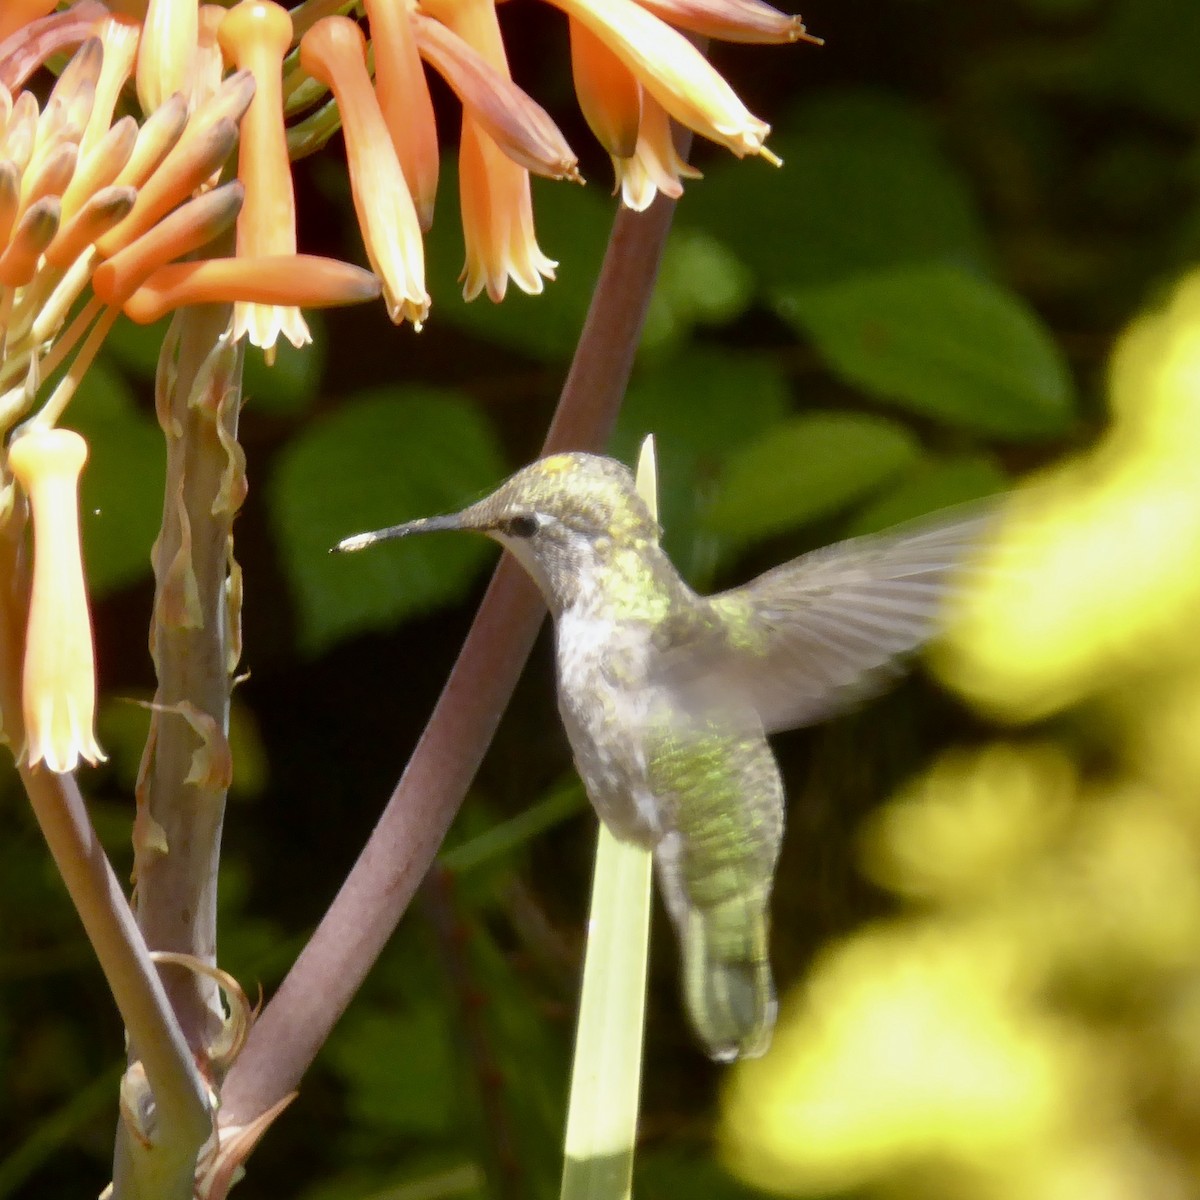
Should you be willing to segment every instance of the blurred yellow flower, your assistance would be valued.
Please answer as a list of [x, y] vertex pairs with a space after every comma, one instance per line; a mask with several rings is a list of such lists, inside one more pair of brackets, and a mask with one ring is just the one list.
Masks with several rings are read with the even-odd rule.
[[783, 1007], [771, 1054], [736, 1065], [724, 1099], [721, 1138], [727, 1160], [739, 1176], [770, 1191], [815, 1196], [860, 1188], [888, 1174], [940, 1162], [960, 1169], [984, 1169], [998, 1158], [1027, 1152], [1069, 1118], [1077, 1087], [1089, 1079], [1083, 1044], [1073, 1043], [1066, 1030], [1037, 1013], [1013, 983], [1020, 947], [973, 927], [960, 931], [913, 927], [864, 933], [820, 962], [803, 996]]
[[1000, 534], [980, 565], [978, 586], [967, 593], [939, 664], [948, 680], [982, 706], [1006, 717], [1027, 719], [1053, 712], [1096, 692], [1130, 684], [1189, 647], [1200, 594], [1200, 490], [1195, 479], [1194, 447], [1200, 428], [1200, 272], [1194, 272], [1174, 289], [1164, 306], [1143, 316], [1120, 338], [1109, 369], [1113, 424], [1100, 445], [1075, 461], [1052, 469], [1015, 495]]

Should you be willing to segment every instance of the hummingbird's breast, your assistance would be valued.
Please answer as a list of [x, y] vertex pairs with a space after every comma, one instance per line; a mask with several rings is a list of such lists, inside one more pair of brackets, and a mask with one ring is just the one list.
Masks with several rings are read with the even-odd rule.
[[556, 622], [559, 708], [580, 776], [599, 815], [618, 837], [654, 847], [665, 833], [661, 814], [650, 786], [646, 732], [668, 698], [649, 678], [653, 651], [651, 629], [644, 622], [616, 621], [584, 611], [566, 610]]

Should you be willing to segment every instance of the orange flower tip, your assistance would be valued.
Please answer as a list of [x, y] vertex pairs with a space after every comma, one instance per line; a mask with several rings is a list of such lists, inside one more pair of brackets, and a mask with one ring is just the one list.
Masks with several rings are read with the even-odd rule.
[[808, 34], [801, 17], [788, 15], [759, 0], [639, 0], [642, 6], [667, 23], [699, 35], [725, 41], [760, 44], [788, 44], [801, 40], [820, 45], [823, 41]]
[[265, 305], [238, 303], [235, 315], [233, 338], [234, 342], [245, 333], [250, 344], [262, 350], [265, 365], [273, 367], [276, 357], [276, 344], [281, 333], [298, 350], [313, 342], [311, 333], [299, 310], [293, 306]]
[[139, 324], [150, 324], [176, 308], [190, 304], [241, 302], [304, 307], [337, 307], [371, 301], [379, 297], [382, 289], [379, 279], [370, 272], [338, 260], [306, 255], [288, 255], [217, 259], [169, 264], [156, 270], [122, 307], [127, 316]]
[[16, 164], [9, 160], [0, 160], [0, 248], [6, 244], [19, 207], [21, 183], [21, 173]]
[[[60, 74], [46, 104], [45, 113], [49, 114], [56, 109], [66, 113], [78, 100], [83, 100], [89, 111], [103, 62], [103, 45], [100, 37], [90, 36], [83, 41]], [[84, 124], [88, 114], [84, 113]]]
[[48, 195], [62, 196], [75, 173], [79, 152], [78, 144], [67, 142], [57, 146], [48, 152], [37, 169], [23, 181], [26, 201], [31, 203]]
[[335, 77], [342, 73], [342, 61], [346, 56], [355, 55], [361, 60], [365, 54], [366, 40], [357, 23], [343, 16], [327, 16], [316, 22], [303, 36], [300, 43], [300, 65], [309, 75], [332, 89]]
[[170, 97], [146, 119], [139, 131], [133, 152], [114, 182], [140, 187], [178, 142], [188, 122], [188, 104], [183, 94], [177, 93]]
[[107, 761], [107, 755], [103, 752], [90, 728], [90, 721], [84, 722], [74, 707], [68, 707], [61, 713], [57, 711], [52, 697], [46, 696], [35, 726], [48, 732], [42, 737], [27, 735], [23, 758], [30, 769], [41, 763], [54, 774], [69, 774], [78, 769], [81, 759], [93, 767]]
[[29, 208], [19, 222], [8, 246], [0, 256], [0, 285], [11, 287], [24, 286], [30, 282], [36, 272], [39, 259], [57, 233], [61, 216], [61, 200], [56, 196], [50, 196], [37, 201]]
[[577, 159], [556, 125], [544, 109], [459, 35], [429, 17], [414, 13], [413, 26], [421, 54], [446, 80], [474, 119], [509, 158], [533, 173], [555, 179], [578, 179]]
[[257, 51], [270, 54], [281, 61], [292, 41], [293, 29], [291, 18], [287, 11], [279, 5], [268, 0], [245, 0], [226, 13], [218, 28], [218, 40], [227, 62], [241, 65], [247, 55]]
[[214, 123], [181, 139], [160, 165], [150, 182], [142, 188], [131, 214], [100, 240], [99, 249], [104, 256], [111, 256], [144, 234], [183, 200], [220, 170], [237, 143], [238, 127], [232, 118], [223, 116]]
[[253, 73], [245, 68], [235, 72], [225, 79], [216, 93], [205, 102], [192, 116], [191, 123], [201, 129], [210, 123], [217, 123], [226, 118], [238, 123], [249, 108], [256, 90], [256, 84]]
[[240, 181], [234, 180], [188, 202], [170, 214], [146, 233], [123, 248], [97, 267], [92, 276], [93, 291], [106, 304], [120, 307], [160, 267], [205, 245], [234, 222], [243, 203], [245, 190]]
[[111, 186], [97, 191], [74, 216], [61, 226], [45, 253], [46, 261], [55, 268], [64, 269], [73, 262], [94, 242], [128, 215], [136, 199], [136, 189]]

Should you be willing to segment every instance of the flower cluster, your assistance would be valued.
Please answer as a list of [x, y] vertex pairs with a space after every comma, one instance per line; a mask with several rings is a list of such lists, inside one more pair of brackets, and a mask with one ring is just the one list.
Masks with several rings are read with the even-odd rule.
[[[61, 771], [100, 756], [91, 730], [95, 672], [79, 556], [76, 484], [87, 446], [56, 425], [119, 312], [146, 323], [180, 306], [214, 302], [235, 304], [231, 339], [244, 336], [270, 358], [281, 334], [298, 347], [311, 339], [300, 309], [384, 297], [391, 319], [419, 327], [428, 314], [422, 237], [432, 221], [439, 168], [438, 136], [425, 68], [443, 77], [462, 104], [459, 156], [460, 204], [465, 239], [464, 296], [503, 299], [509, 282], [537, 294], [557, 265], [537, 246], [529, 174], [579, 181], [576, 157], [547, 113], [511, 79], [496, 0], [361, 0], [364, 22], [350, 18], [345, 0], [307, 0], [290, 10], [269, 0], [220, 5], [188, 0], [6, 0], [0, 7], [0, 428], [9, 443], [0, 471], [0, 494], [28, 499], [34, 518], [36, 549], [24, 656], [24, 734], [27, 760]], [[768, 126], [750, 113], [686, 35], [755, 42], [812, 41], [801, 22], [757, 0], [546, 0], [566, 17], [575, 90], [587, 122], [612, 159], [625, 204], [644, 209], [658, 192], [677, 198], [692, 171], [671, 142], [670, 117], [738, 154], [764, 155]], [[355, 207], [371, 273], [337, 261], [298, 254], [291, 161], [320, 148], [341, 127]], [[41, 67], [73, 51], [44, 106], [25, 85]], [[56, 654], [36, 641], [61, 631]], [[3, 511], [18, 520], [26, 505], [11, 501]], [[217, 240], [234, 248], [229, 257], [213, 256]]]

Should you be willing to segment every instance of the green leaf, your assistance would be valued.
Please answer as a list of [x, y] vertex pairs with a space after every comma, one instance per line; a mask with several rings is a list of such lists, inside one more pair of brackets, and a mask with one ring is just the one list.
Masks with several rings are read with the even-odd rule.
[[150, 552], [161, 522], [165, 476], [165, 448], [157, 423], [137, 410], [127, 384], [120, 376], [97, 361], [87, 373], [63, 423], [81, 432], [89, 444], [89, 456], [80, 483], [81, 530], [90, 591], [98, 597], [138, 581], [151, 573]]
[[716, 325], [734, 320], [748, 308], [754, 293], [754, 277], [724, 243], [702, 230], [675, 227], [668, 239], [647, 318], [647, 326], [642, 341], [642, 350], [676, 345], [697, 325]]
[[785, 160], [782, 171], [773, 171], [763, 163], [719, 160], [706, 170], [706, 179], [689, 188], [679, 216], [686, 227], [703, 226], [730, 248], [766, 285], [822, 283], [903, 263], [941, 261], [982, 269], [987, 262], [986, 239], [965, 185], [941, 153], [928, 120], [898, 96], [867, 92], [849, 92], [803, 107], [775, 122], [781, 134], [771, 139], [771, 148]]
[[105, 340], [101, 359], [110, 358], [133, 376], [150, 380], [154, 379], [160, 349], [171, 319], [169, 315], [150, 325], [138, 325], [122, 314], [118, 318]]
[[313, 654], [340, 638], [365, 629], [389, 628], [405, 616], [429, 610], [459, 596], [490, 553], [485, 540], [464, 534], [416, 538], [349, 555], [329, 555], [329, 548], [350, 534], [464, 506], [498, 481], [505, 468], [493, 434], [480, 414], [462, 395], [445, 389], [410, 387], [359, 396], [324, 420], [309, 426], [281, 455], [269, 484], [268, 501], [284, 564], [298, 606], [301, 642]]
[[1175, 0], [1122, 0], [1113, 6], [1100, 46], [1099, 65], [1102, 79], [1123, 97], [1134, 100], [1152, 111], [1192, 124], [1200, 115], [1200, 75], [1195, 68], [1200, 52], [1200, 6]]
[[357, 1121], [395, 1132], [434, 1134], [448, 1131], [457, 1108], [453, 1058], [446, 1012], [431, 999], [406, 1012], [352, 1012], [331, 1038], [327, 1048], [328, 1062], [345, 1082], [347, 1103]]
[[1074, 418], [1074, 389], [1065, 361], [1040, 321], [1018, 297], [995, 284], [950, 266], [932, 264], [899, 268], [822, 286], [780, 290], [776, 298], [780, 315], [809, 336], [834, 371], [846, 381], [876, 397], [948, 424], [1013, 439], [1062, 434]]
[[262, 350], [247, 344], [245, 348], [243, 391], [247, 402], [254, 411], [281, 416], [299, 415], [308, 409], [316, 394], [324, 364], [327, 341], [322, 316], [317, 310], [304, 313], [313, 338], [312, 343], [297, 350], [282, 336], [276, 344], [274, 365], [267, 366]]
[[[775, 357], [762, 353], [690, 345], [679, 356], [636, 369], [613, 438], [614, 453], [632, 464], [644, 435], [655, 433], [660, 460], [678, 446], [713, 464], [720, 462], [735, 448], [783, 416], [789, 405], [788, 382]], [[660, 468], [660, 480], [667, 473]]]
[[736, 545], [782, 531], [837, 512], [878, 489], [910, 467], [921, 454], [915, 439], [902, 425], [882, 417], [831, 412], [807, 414], [777, 425], [732, 457], [705, 518], [707, 526]]
[[681, 355], [636, 370], [612, 440], [611, 454], [628, 463], [634, 463], [643, 436], [654, 433], [659, 467], [659, 507], [666, 551], [685, 576], [699, 585], [712, 565], [713, 549], [698, 521], [701, 501], [731, 453], [781, 419], [789, 407], [789, 384], [776, 360], [766, 354], [689, 345]]
[[1011, 483], [1003, 469], [988, 455], [968, 455], [922, 463], [912, 475], [901, 479], [865, 507], [850, 525], [847, 536], [873, 533], [948, 508], [1003, 492]]
[[690, 1152], [681, 1148], [657, 1149], [640, 1154], [635, 1167], [635, 1194], [643, 1200], [672, 1200], [676, 1197], [687, 1196], [702, 1197], [706, 1200], [754, 1200], [764, 1194], [739, 1182], [726, 1173], [705, 1148], [696, 1147]]

